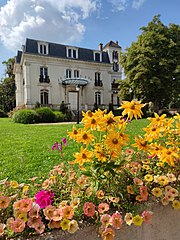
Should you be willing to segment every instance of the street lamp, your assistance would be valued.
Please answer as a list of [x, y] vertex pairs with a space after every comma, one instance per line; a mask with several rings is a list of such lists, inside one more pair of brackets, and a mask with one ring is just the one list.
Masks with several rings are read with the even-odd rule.
[[130, 101], [134, 100], [133, 99], [133, 89], [131, 88], [129, 89], [130, 97]]
[[79, 96], [80, 86], [78, 85], [76, 86], [77, 96], [77, 124], [79, 124]]

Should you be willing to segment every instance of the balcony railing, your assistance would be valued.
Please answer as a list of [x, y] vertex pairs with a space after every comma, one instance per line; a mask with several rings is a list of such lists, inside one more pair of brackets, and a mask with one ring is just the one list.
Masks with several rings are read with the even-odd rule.
[[50, 83], [50, 79], [49, 76], [45, 75], [40, 75], [39, 78], [39, 82], [42, 83]]
[[120, 84], [118, 83], [112, 83], [111, 85], [112, 89], [114, 89], [118, 90], [118, 88]]
[[103, 84], [102, 80], [95, 80], [94, 85], [95, 86], [97, 86], [102, 87], [103, 85]]

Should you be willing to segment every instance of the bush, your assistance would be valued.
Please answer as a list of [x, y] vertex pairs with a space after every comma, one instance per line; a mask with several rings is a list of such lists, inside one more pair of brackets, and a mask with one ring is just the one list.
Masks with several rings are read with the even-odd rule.
[[42, 123], [50, 123], [55, 122], [56, 118], [56, 116], [52, 110], [50, 108], [46, 107], [41, 107], [43, 108], [39, 108], [35, 110], [38, 115], [39, 119], [39, 122]]
[[72, 121], [72, 114], [69, 110], [65, 115], [64, 121], [66, 121], [67, 122]]
[[55, 117], [55, 122], [63, 122], [65, 118], [65, 116], [62, 112], [58, 111], [54, 111]]
[[32, 124], [38, 122], [38, 117], [37, 113], [33, 110], [27, 109], [22, 109], [20, 110], [15, 112], [12, 117], [13, 122], [18, 123], [28, 124]]
[[6, 113], [1, 109], [0, 110], [0, 118], [8, 117]]

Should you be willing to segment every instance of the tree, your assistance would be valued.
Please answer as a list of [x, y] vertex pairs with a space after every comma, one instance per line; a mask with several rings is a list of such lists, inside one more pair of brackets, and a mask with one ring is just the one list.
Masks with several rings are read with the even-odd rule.
[[135, 97], [145, 102], [153, 102], [154, 106], [156, 112], [161, 108], [167, 107], [173, 100], [178, 106], [178, 99], [180, 96], [179, 88], [180, 90], [180, 25], [170, 24], [169, 27], [165, 26], [160, 20], [159, 15], [154, 17], [152, 21], [148, 23], [148, 27], [141, 27], [142, 33], [138, 38], [137, 42], [132, 42], [131, 46], [122, 53], [120, 61], [121, 64], [124, 69], [124, 72], [126, 77], [123, 84], [122, 83], [124, 81], [120, 81], [121, 85], [120, 93], [124, 98], [124, 91], [127, 95], [127, 88], [132, 89]]
[[7, 113], [8, 112], [13, 109], [16, 105], [15, 100], [15, 89], [16, 91], [15, 82], [15, 76], [13, 73], [13, 68], [15, 61], [14, 57], [7, 60], [9, 61], [5, 61], [2, 63], [6, 65], [6, 76], [2, 81], [0, 84], [0, 104], [3, 111]]

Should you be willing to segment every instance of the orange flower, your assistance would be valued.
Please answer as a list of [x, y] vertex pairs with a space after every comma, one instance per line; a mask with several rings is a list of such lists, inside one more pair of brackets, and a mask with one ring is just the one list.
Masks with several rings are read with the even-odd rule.
[[115, 236], [115, 233], [113, 229], [111, 228], [107, 228], [103, 231], [102, 236], [103, 240], [113, 240]]
[[61, 209], [62, 213], [62, 217], [68, 219], [72, 219], [74, 215], [74, 210], [72, 206], [66, 206]]
[[19, 232], [19, 233], [23, 231], [25, 228], [25, 222], [18, 218], [16, 219], [11, 223], [11, 227], [14, 232]]
[[60, 221], [62, 218], [62, 213], [61, 209], [55, 209], [53, 213], [52, 220], [55, 221]]
[[6, 196], [0, 196], [0, 209], [4, 209], [8, 207], [10, 203], [10, 198]]
[[31, 207], [32, 208], [33, 203], [31, 199], [27, 198], [25, 199], [23, 199], [21, 200], [19, 210], [23, 212], [27, 212], [30, 211]]
[[106, 203], [102, 203], [98, 205], [98, 211], [99, 213], [103, 213], [109, 210], [109, 205]]
[[152, 216], [153, 216], [153, 212], [149, 211], [143, 211], [142, 216], [144, 222], [148, 224], [151, 224]]
[[30, 228], [34, 228], [38, 227], [41, 222], [41, 217], [40, 216], [38, 217], [30, 217], [27, 222], [27, 224]]
[[127, 191], [128, 193], [133, 195], [134, 194], [135, 194], [134, 190], [132, 185], [128, 185], [130, 186], [127, 186]]
[[35, 229], [38, 234], [42, 234], [43, 233], [45, 229], [45, 226], [41, 221], [38, 226], [35, 227]]
[[112, 226], [113, 227], [116, 229], [120, 229], [121, 227], [123, 222], [122, 217], [120, 213], [117, 212], [115, 213], [111, 216], [110, 223]]
[[76, 232], [78, 228], [78, 224], [76, 220], [73, 220], [69, 222], [68, 225], [68, 229], [67, 229], [69, 233], [71, 233], [72, 234]]
[[109, 214], [103, 214], [100, 219], [101, 222], [103, 227], [108, 227], [106, 226], [110, 225], [110, 221], [111, 217]]
[[49, 205], [44, 209], [43, 210], [44, 214], [46, 219], [49, 220], [53, 219], [53, 214], [56, 209], [56, 207], [51, 205]]
[[5, 224], [0, 223], [0, 236], [3, 236], [4, 232], [4, 230], [6, 226]]
[[86, 202], [84, 205], [84, 213], [86, 216], [93, 217], [95, 213], [95, 205], [91, 202]]
[[36, 219], [39, 215], [40, 206], [37, 204], [33, 204], [33, 207], [30, 209], [29, 214], [30, 217], [36, 217]]
[[104, 192], [102, 190], [98, 190], [96, 193], [97, 198], [99, 199], [103, 199], [104, 197]]

